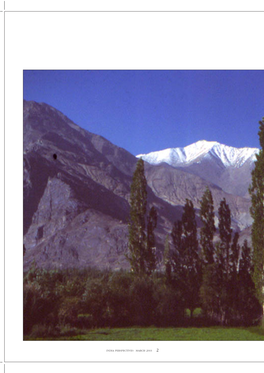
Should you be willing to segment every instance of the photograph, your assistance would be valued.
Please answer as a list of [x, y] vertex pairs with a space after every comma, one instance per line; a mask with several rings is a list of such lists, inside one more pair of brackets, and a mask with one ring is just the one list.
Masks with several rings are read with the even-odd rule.
[[264, 70], [31, 70], [23, 69], [23, 341], [264, 341], [263, 306], [263, 256], [264, 124], [263, 98]]

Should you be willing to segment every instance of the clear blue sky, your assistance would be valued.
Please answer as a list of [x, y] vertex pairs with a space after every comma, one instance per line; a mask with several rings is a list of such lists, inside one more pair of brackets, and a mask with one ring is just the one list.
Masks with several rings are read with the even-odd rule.
[[128, 150], [133, 154], [146, 153], [171, 147], [183, 147], [199, 140], [217, 141], [224, 144], [236, 147], [259, 147], [258, 134], [258, 121], [264, 117], [264, 71], [90, 71], [24, 71], [24, 99], [47, 103], [61, 111], [78, 125], [94, 133], [102, 135], [113, 143]]

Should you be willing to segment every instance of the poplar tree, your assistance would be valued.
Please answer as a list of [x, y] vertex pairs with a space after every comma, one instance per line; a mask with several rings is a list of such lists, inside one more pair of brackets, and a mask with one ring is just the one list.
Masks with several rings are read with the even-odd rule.
[[146, 263], [146, 272], [149, 274], [155, 270], [157, 264], [156, 259], [156, 255], [155, 251], [156, 249], [156, 245], [154, 231], [157, 225], [157, 213], [156, 209], [152, 206], [148, 215], [147, 220], [147, 242]]
[[239, 267], [240, 246], [238, 243], [239, 237], [239, 233], [235, 232], [232, 243], [230, 253], [230, 272], [228, 280], [227, 278], [228, 284], [228, 299], [229, 317], [231, 322], [237, 323], [241, 317], [239, 307], [239, 301], [238, 296], [240, 288], [244, 284], [240, 284], [238, 271]]
[[144, 162], [141, 158], [137, 163], [136, 169], [133, 175], [133, 178], [131, 186], [130, 205], [130, 213], [129, 236], [129, 249], [130, 255], [129, 259], [132, 271], [136, 273], [144, 273], [146, 268], [145, 267], [146, 236], [145, 231], [145, 217], [147, 205], [147, 184], [146, 179], [144, 173]]
[[128, 259], [130, 262], [131, 270], [137, 274], [150, 274], [156, 267], [155, 242], [154, 230], [157, 224], [157, 213], [154, 207], [152, 207], [147, 218], [147, 227], [146, 224], [147, 202], [147, 183], [144, 172], [144, 161], [140, 158], [137, 163], [136, 169], [134, 173], [131, 186], [130, 205], [129, 239], [129, 254]]
[[175, 279], [180, 283], [183, 276], [182, 271], [184, 256], [183, 237], [182, 222], [183, 221], [179, 220], [174, 223], [174, 225], [171, 233], [174, 249], [174, 251], [172, 257], [172, 265]]
[[200, 214], [201, 220], [203, 225], [200, 232], [200, 243], [202, 250], [202, 255], [204, 263], [209, 265], [214, 263], [214, 248], [213, 239], [215, 231], [216, 231], [214, 217], [215, 217], [214, 210], [213, 200], [211, 192], [208, 186], [203, 195], [200, 205]]
[[164, 257], [165, 273], [167, 282], [170, 283], [171, 281], [171, 270], [172, 272], [171, 263], [171, 253], [169, 239], [169, 235], [167, 235], [165, 240], [164, 253]]
[[220, 316], [221, 324], [227, 324], [229, 317], [230, 309], [229, 305], [230, 299], [230, 294], [229, 285], [231, 266], [231, 241], [232, 237], [231, 218], [231, 214], [230, 209], [224, 197], [224, 199], [220, 202], [220, 206], [218, 210], [219, 218], [219, 222], [220, 244], [218, 258], [218, 266], [219, 276], [217, 276], [221, 279], [220, 288]]
[[231, 272], [236, 278], [236, 275], [238, 272], [239, 259], [240, 251], [240, 246], [238, 243], [239, 237], [239, 233], [237, 232], [235, 232], [232, 243], [231, 248], [231, 253], [230, 257], [231, 263]]
[[264, 285], [264, 116], [259, 123], [259, 130], [258, 134], [261, 148], [259, 152], [256, 156], [255, 168], [252, 172], [252, 182], [249, 188], [249, 192], [251, 196], [251, 208], [250, 212], [253, 219], [252, 232], [253, 260], [253, 280], [255, 284], [258, 299], [263, 305], [264, 301], [263, 287]]
[[241, 249], [241, 256], [239, 261], [238, 284], [238, 291], [236, 297], [238, 304], [237, 306], [240, 319], [240, 323], [246, 326], [258, 323], [261, 319], [263, 312], [263, 310], [258, 298], [257, 299], [255, 285], [252, 278], [253, 263], [252, 260], [252, 251], [248, 244], [246, 239]]
[[219, 215], [219, 230], [221, 243], [221, 247], [223, 252], [224, 262], [224, 268], [226, 275], [227, 279], [228, 278], [230, 271], [230, 246], [232, 237], [231, 218], [231, 214], [230, 209], [224, 197], [224, 199], [220, 202], [220, 206], [218, 211]]
[[214, 218], [215, 218], [213, 200], [211, 192], [209, 188], [207, 187], [202, 197], [200, 204], [200, 217], [202, 222], [202, 226], [200, 232], [200, 244], [202, 252], [202, 262], [203, 266], [202, 275], [202, 284], [200, 289], [200, 293], [201, 303], [203, 309], [206, 313], [209, 318], [213, 319], [215, 312], [217, 309], [219, 304], [218, 303], [217, 295], [219, 288], [217, 273], [218, 268], [215, 262], [215, 247], [213, 242], [214, 234], [216, 230]]
[[199, 305], [199, 291], [201, 283], [201, 268], [198, 250], [197, 227], [195, 216], [195, 212], [192, 201], [187, 199], [183, 211], [182, 220], [175, 223], [172, 232], [172, 237], [175, 251], [173, 257], [172, 264], [174, 272], [174, 276], [178, 285], [182, 292], [185, 303], [185, 307], [190, 309], [191, 317], [192, 317], [194, 309]]

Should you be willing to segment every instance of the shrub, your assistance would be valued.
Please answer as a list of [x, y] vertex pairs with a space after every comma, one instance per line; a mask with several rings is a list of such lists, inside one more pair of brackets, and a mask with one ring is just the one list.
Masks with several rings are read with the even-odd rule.
[[24, 334], [29, 334], [32, 328], [36, 324], [49, 324], [54, 328], [58, 321], [58, 311], [59, 299], [54, 293], [44, 292], [37, 283], [29, 283], [24, 285], [23, 304], [23, 315], [24, 317], [23, 322]]
[[131, 285], [133, 281], [133, 276], [129, 273], [128, 273], [122, 271], [113, 273], [109, 280], [108, 285], [108, 294], [109, 316], [109, 321], [111, 326], [127, 326], [131, 325], [131, 301], [129, 291]]
[[178, 326], [182, 324], [184, 317], [184, 309], [182, 297], [180, 295], [179, 291], [172, 286], [164, 282], [162, 278], [161, 280], [155, 281], [154, 297], [156, 306], [155, 311], [155, 325], [164, 327], [171, 326]]
[[135, 277], [130, 287], [129, 295], [131, 300], [131, 320], [134, 325], [144, 326], [148, 326], [153, 324], [155, 319], [155, 314], [156, 302], [154, 296], [154, 287], [152, 279], [146, 276], [142, 276], [140, 277]]
[[64, 325], [69, 324], [75, 326], [78, 324], [78, 315], [80, 311], [81, 305], [81, 301], [80, 297], [76, 296], [71, 296], [69, 297], [63, 298], [58, 311], [58, 320], [60, 325]]
[[30, 337], [34, 339], [39, 338], [44, 338], [46, 339], [48, 337], [56, 337], [60, 335], [60, 332], [58, 328], [51, 325], [43, 324], [37, 324], [32, 327], [32, 330], [30, 334]]
[[107, 299], [108, 293], [107, 281], [102, 278], [100, 279], [88, 279], [86, 285], [85, 291], [83, 295], [82, 308], [82, 313], [92, 314], [92, 326], [95, 327], [106, 326], [107, 322], [109, 310]]

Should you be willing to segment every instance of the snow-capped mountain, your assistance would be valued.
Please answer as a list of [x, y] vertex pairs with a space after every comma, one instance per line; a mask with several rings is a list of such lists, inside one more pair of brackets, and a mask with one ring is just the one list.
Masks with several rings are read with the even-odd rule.
[[228, 193], [248, 197], [248, 188], [251, 181], [251, 172], [254, 167], [254, 163], [256, 159], [256, 155], [260, 150], [256, 148], [237, 148], [228, 146], [215, 142], [202, 140], [183, 148], [171, 148], [147, 154], [141, 154], [137, 156], [152, 165], [158, 165], [162, 163], [166, 163], [173, 167], [183, 169], [188, 172], [198, 176], [218, 186]]
[[254, 148], [237, 148], [221, 144], [217, 142], [202, 140], [188, 146], [181, 148], [171, 148], [146, 154], [137, 155], [138, 158], [141, 158], [151, 164], [155, 165], [164, 162], [175, 167], [182, 167], [201, 162], [203, 158], [207, 157], [208, 158], [212, 157], [216, 160], [220, 161], [224, 167], [233, 167], [238, 168], [248, 161], [251, 163], [256, 160], [256, 155], [260, 149]]

